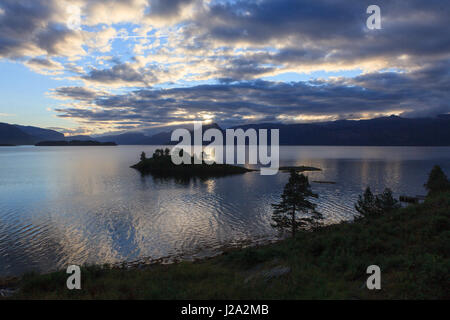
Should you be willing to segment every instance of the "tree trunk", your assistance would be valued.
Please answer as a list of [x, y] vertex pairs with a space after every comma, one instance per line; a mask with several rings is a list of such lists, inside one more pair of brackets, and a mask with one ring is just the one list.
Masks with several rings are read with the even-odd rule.
[[295, 206], [293, 206], [292, 215], [292, 238], [296, 237], [295, 236], [296, 231], [295, 218]]

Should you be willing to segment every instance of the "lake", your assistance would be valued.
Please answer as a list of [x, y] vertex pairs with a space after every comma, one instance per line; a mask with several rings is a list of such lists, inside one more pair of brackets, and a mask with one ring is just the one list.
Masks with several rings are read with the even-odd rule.
[[[278, 201], [288, 177], [288, 173], [279, 173], [274, 176], [261, 176], [257, 171], [241, 175], [201, 180], [179, 181], [144, 176], [128, 167], [137, 162], [142, 150], [151, 155], [156, 146], [82, 147], [0, 147], [0, 276], [15, 275], [32, 270], [43, 272], [64, 268], [69, 264], [106, 263], [175, 257], [191, 259], [217, 254], [223, 247], [275, 240], [278, 234], [271, 228], [271, 204]], [[320, 195], [315, 201], [329, 224], [351, 219], [355, 216], [354, 204], [367, 185], [375, 192], [380, 192], [386, 187], [392, 188], [395, 195], [425, 195], [423, 186], [433, 165], [440, 164], [448, 176], [450, 172], [450, 147], [353, 147], [297, 146], [292, 147], [280, 147], [280, 166], [303, 165], [319, 167], [324, 171], [307, 173], [311, 180], [335, 181], [336, 184], [311, 183], [313, 190]]]

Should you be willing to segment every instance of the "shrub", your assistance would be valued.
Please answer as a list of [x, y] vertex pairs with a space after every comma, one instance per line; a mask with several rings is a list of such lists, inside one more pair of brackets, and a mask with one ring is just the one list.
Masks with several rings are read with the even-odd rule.
[[363, 195], [359, 195], [359, 199], [355, 205], [355, 209], [363, 216], [370, 216], [377, 215], [391, 211], [400, 207], [398, 200], [394, 199], [391, 189], [387, 188], [380, 194], [374, 196], [369, 187], [367, 187]]
[[435, 165], [431, 171], [427, 182], [424, 186], [428, 191], [428, 195], [434, 195], [438, 193], [443, 192], [450, 190], [450, 183], [447, 177], [443, 171], [442, 170], [440, 166], [436, 165]]

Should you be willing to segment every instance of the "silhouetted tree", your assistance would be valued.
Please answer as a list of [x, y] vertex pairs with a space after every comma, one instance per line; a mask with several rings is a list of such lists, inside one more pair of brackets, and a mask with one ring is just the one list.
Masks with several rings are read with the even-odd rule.
[[391, 189], [387, 188], [386, 187], [382, 194], [380, 194], [376, 196], [375, 202], [377, 210], [378, 211], [382, 213], [388, 212], [395, 209], [399, 208], [400, 206], [399, 202], [394, 198]]
[[370, 187], [367, 187], [363, 195], [360, 195], [358, 200], [355, 205], [355, 209], [364, 217], [376, 215], [388, 212], [399, 207], [400, 206], [397, 200], [393, 196], [392, 192], [388, 187], [382, 193], [375, 196], [372, 194]]
[[163, 149], [156, 149], [154, 152], [152, 157], [156, 159], [157, 158], [158, 158], [162, 157], [164, 153]]
[[271, 226], [281, 231], [289, 230], [294, 238], [298, 229], [310, 227], [318, 227], [320, 219], [323, 219], [322, 215], [315, 210], [316, 205], [308, 200], [308, 198], [313, 197], [318, 198], [317, 194], [313, 193], [307, 177], [302, 174], [297, 174], [293, 169], [290, 173], [289, 180], [284, 189], [281, 202], [277, 204], [272, 204], [274, 211], [272, 216], [273, 224]]
[[170, 149], [169, 148], [165, 148], [164, 153], [165, 156], [170, 156]]
[[450, 190], [450, 183], [447, 177], [443, 171], [442, 170], [440, 166], [436, 165], [435, 165], [431, 171], [427, 182], [424, 186], [428, 191], [428, 196], [436, 194], [442, 192]]
[[362, 196], [360, 195], [358, 200], [356, 204], [355, 203], [355, 208], [362, 216], [366, 216], [376, 214], [376, 212], [375, 197], [371, 191], [370, 187], [367, 187], [363, 195]]
[[146, 160], [146, 153], [144, 152], [142, 152], [140, 158], [141, 162], [142, 161]]

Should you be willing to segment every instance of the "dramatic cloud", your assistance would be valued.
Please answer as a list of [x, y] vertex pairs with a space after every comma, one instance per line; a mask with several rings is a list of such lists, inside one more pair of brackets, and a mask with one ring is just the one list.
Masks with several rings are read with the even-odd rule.
[[[252, 73], [257, 77], [261, 72], [261, 67], [265, 65], [277, 66], [277, 72], [289, 71], [334, 70], [352, 69], [358, 67], [370, 71], [391, 67], [410, 68], [420, 66], [423, 62], [448, 57], [450, 49], [450, 39], [446, 36], [450, 31], [450, 26], [447, 22], [450, 11], [450, 7], [444, 6], [441, 1], [378, 1], [382, 11], [382, 30], [367, 30], [365, 25], [367, 16], [365, 11], [371, 1], [328, 1], [308, 0], [302, 1], [280, 0], [278, 1], [260, 1], [256, 2], [238, 1], [213, 5], [199, 16], [184, 32], [202, 49], [233, 45], [244, 50], [250, 48], [260, 48], [261, 52], [246, 55], [244, 59], [238, 59], [237, 62], [245, 62], [244, 69], [250, 67], [248, 72], [234, 74], [238, 80], [240, 75], [246, 77]], [[233, 66], [236, 61], [233, 56]]]
[[141, 20], [145, 13], [145, 11], [148, 7], [148, 0], [84, 0], [82, 1], [78, 1], [79, 6], [82, 10], [85, 19], [83, 21], [86, 25], [91, 26], [102, 24], [110, 25], [112, 24], [132, 22], [137, 24]]
[[41, 55], [68, 55], [73, 56], [85, 53], [82, 47], [82, 38], [75, 31], [68, 29], [65, 22], [68, 20], [68, 14], [64, 9], [64, 1], [40, 0], [27, 1], [15, 0], [3, 0], [0, 4], [4, 14], [0, 15], [0, 57], [14, 58], [29, 57], [35, 57]]
[[[57, 110], [61, 117], [77, 118], [96, 123], [104, 121], [109, 122], [133, 121], [144, 128], [150, 124], [154, 125], [208, 119], [226, 126], [258, 121], [279, 121], [283, 122], [370, 118], [376, 116], [396, 114], [407, 115], [427, 115], [448, 112], [450, 95], [448, 91], [450, 83], [450, 73], [441, 73], [438, 66], [431, 66], [418, 71], [407, 73], [388, 72], [366, 74], [351, 79], [341, 78], [330, 81], [320, 80], [292, 83], [278, 83], [263, 81], [254, 81], [231, 84], [208, 85], [160, 90], [139, 90], [119, 95], [101, 93], [89, 96], [88, 102], [91, 107], [79, 100], [85, 96], [76, 88], [60, 88], [55, 92], [65, 98], [71, 98], [80, 102], [82, 106]], [[441, 66], [450, 62], [442, 61]]]
[[26, 62], [25, 65], [26, 65], [31, 69], [38, 73], [46, 75], [55, 75], [60, 74], [63, 69], [64, 71], [64, 66], [60, 63], [49, 59], [33, 58]]
[[[362, 118], [393, 113], [411, 116], [423, 116], [450, 112], [448, 95], [450, 50], [450, 7], [440, 0], [376, 1], [381, 10], [381, 30], [369, 30], [366, 26], [367, 8], [373, 1], [293, 0], [35, 0], [0, 0], [0, 58], [22, 62], [33, 71], [75, 82], [73, 87], [55, 89], [51, 94], [65, 100], [57, 110], [61, 117], [74, 119], [84, 125], [95, 126], [102, 122], [118, 127], [156, 125], [206, 119], [231, 124], [254, 121], [310, 121], [346, 118]], [[307, 73], [314, 78], [310, 81], [288, 83], [288, 75], [307, 80]], [[333, 72], [334, 77], [322, 79], [314, 73], [327, 78], [327, 72]]]
[[152, 0], [150, 3], [150, 11], [148, 15], [150, 18], [169, 18], [178, 17], [182, 15], [182, 11], [188, 7], [193, 5], [195, 2], [200, 3], [203, 1], [189, 0]]
[[74, 99], [80, 101], [84, 101], [88, 102], [96, 99], [101, 93], [93, 90], [82, 87], [64, 87], [62, 88], [58, 88], [54, 90], [53, 94], [60, 99]]
[[104, 85], [120, 87], [123, 86], [146, 86], [150, 83], [157, 81], [149, 69], [144, 72], [139, 72], [143, 70], [137, 70], [133, 68], [131, 64], [125, 63], [123, 64], [115, 64], [112, 68], [99, 70], [95, 69], [91, 70], [88, 74], [82, 77], [82, 79], [89, 83], [96, 83]]

